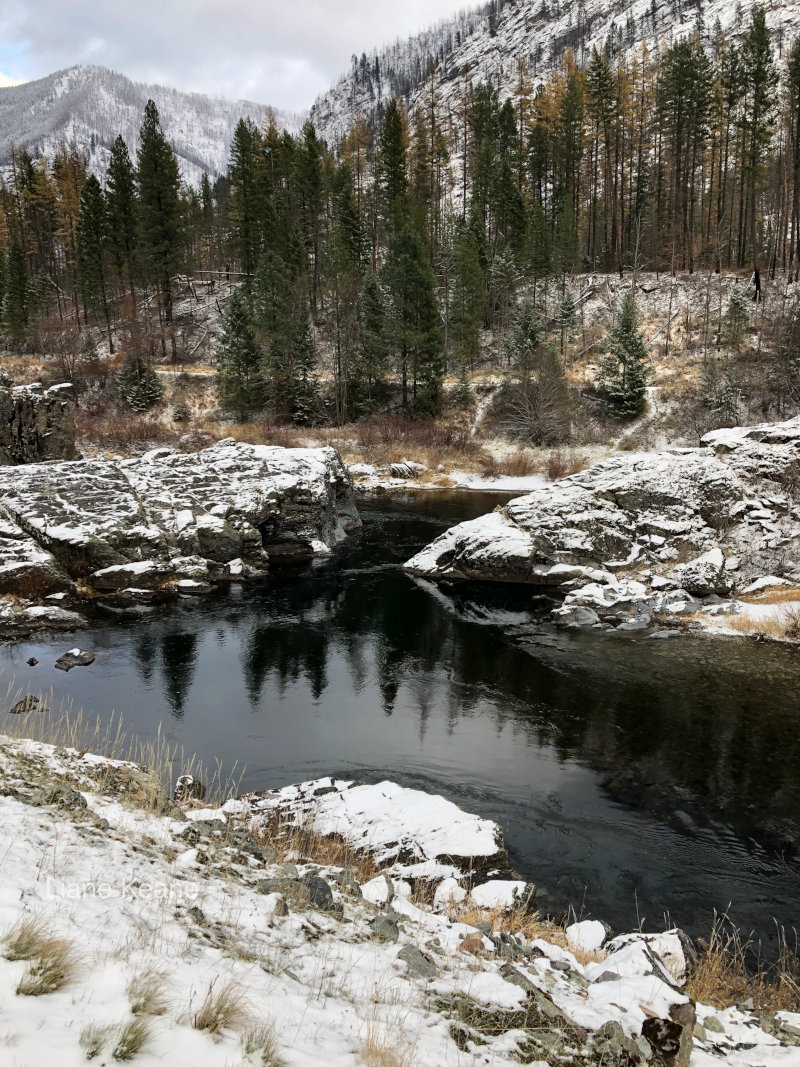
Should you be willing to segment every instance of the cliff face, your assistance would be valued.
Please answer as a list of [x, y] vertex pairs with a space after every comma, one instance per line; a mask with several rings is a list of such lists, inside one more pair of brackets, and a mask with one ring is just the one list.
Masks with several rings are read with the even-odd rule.
[[0, 465], [12, 465], [78, 458], [75, 443], [75, 408], [73, 387], [69, 384], [60, 384], [46, 390], [38, 385], [24, 386], [13, 388], [0, 388]]

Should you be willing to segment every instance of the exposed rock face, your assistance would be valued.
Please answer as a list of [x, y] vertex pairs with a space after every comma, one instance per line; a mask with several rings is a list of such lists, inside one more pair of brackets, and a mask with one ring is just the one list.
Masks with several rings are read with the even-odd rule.
[[576, 475], [515, 500], [494, 513], [450, 529], [406, 564], [410, 572], [434, 579], [459, 578], [524, 583], [555, 588], [566, 594], [560, 621], [591, 626], [610, 616], [630, 623], [643, 616], [678, 614], [692, 606], [695, 597], [721, 596], [742, 588], [765, 574], [800, 579], [800, 418], [781, 424], [721, 431], [707, 435], [701, 448], [614, 457]]
[[69, 384], [61, 384], [45, 390], [39, 385], [24, 386], [13, 388], [0, 388], [0, 464], [22, 464], [53, 460], [75, 459], [78, 454], [75, 447], [75, 408], [73, 387]]
[[348, 474], [334, 449], [288, 449], [240, 444], [230, 440], [191, 455], [161, 448], [135, 460], [113, 461], [92, 460], [0, 468], [0, 591], [34, 599], [73, 592], [77, 579], [93, 592], [117, 595], [132, 591], [191, 592], [210, 588], [209, 582], [264, 575], [271, 559], [302, 558], [327, 551], [360, 524]]

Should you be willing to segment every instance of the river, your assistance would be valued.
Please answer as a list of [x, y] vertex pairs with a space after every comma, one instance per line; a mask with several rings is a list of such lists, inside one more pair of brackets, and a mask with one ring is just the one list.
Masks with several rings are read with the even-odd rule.
[[[0, 659], [6, 680], [98, 716], [121, 715], [127, 729], [147, 739], [159, 730], [209, 764], [245, 767], [240, 786], [257, 790], [331, 773], [373, 782], [385, 777], [439, 793], [502, 824], [515, 867], [541, 889], [541, 901], [555, 914], [566, 908], [608, 920], [617, 930], [675, 922], [694, 935], [708, 934], [715, 908], [766, 942], [774, 941], [774, 920], [790, 928], [800, 914], [800, 654], [791, 647], [697, 636], [656, 642], [645, 636], [556, 633], [545, 620], [551, 604], [528, 589], [466, 585], [434, 587], [405, 575], [399, 565], [455, 521], [483, 513], [505, 499], [497, 494], [439, 491], [378, 498], [362, 508], [365, 527], [325, 561], [274, 573], [269, 582], [132, 613], [99, 612], [91, 629], [83, 634], [2, 646]], [[97, 653], [94, 665], [64, 673], [52, 669], [56, 657], [77, 643]]]

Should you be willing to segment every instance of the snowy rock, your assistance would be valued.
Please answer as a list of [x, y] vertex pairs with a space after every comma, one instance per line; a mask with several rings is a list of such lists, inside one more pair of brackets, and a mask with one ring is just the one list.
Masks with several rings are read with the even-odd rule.
[[159, 448], [135, 460], [113, 461], [91, 460], [0, 468], [0, 592], [12, 592], [35, 600], [57, 591], [74, 591], [77, 578], [99, 593], [116, 594], [125, 589], [168, 590], [168, 582], [177, 579], [179, 592], [195, 594], [208, 591], [208, 580], [263, 576], [270, 560], [311, 556], [316, 551], [327, 551], [359, 525], [350, 477], [334, 449], [291, 449], [249, 445], [226, 441], [192, 455]]
[[75, 648], [64, 654], [57, 659], [55, 663], [55, 669], [61, 670], [67, 672], [76, 667], [89, 666], [95, 661], [95, 656], [92, 652]]
[[566, 938], [573, 951], [596, 952], [601, 948], [608, 935], [608, 930], [604, 923], [597, 920], [588, 920], [572, 924], [566, 928]]
[[701, 596], [724, 593], [731, 589], [733, 582], [725, 567], [725, 558], [720, 548], [715, 548], [688, 563], [679, 565], [676, 569], [677, 574], [682, 585], [688, 592]]
[[[465, 812], [443, 797], [429, 794], [387, 781], [374, 785], [362, 785], [327, 778], [260, 794], [246, 794], [242, 799], [245, 811], [238, 817], [256, 831], [278, 815], [282, 822], [294, 823], [322, 836], [335, 835], [361, 855], [369, 855], [379, 867], [407, 877], [437, 881], [461, 871], [478, 875], [484, 871], [509, 869], [509, 862], [500, 827], [491, 821]], [[392, 888], [382, 875], [362, 888], [365, 895], [379, 893], [375, 903], [384, 903], [391, 898]]]
[[[590, 468], [514, 500], [489, 515], [454, 526], [406, 563], [406, 570], [426, 579], [477, 579], [548, 586], [566, 593], [563, 605], [554, 611], [554, 620], [566, 626], [616, 623], [698, 611], [697, 597], [726, 596], [774, 574], [781, 565], [788, 581], [800, 581], [800, 516], [791, 497], [793, 473], [800, 461], [800, 418], [779, 424], [737, 429], [735, 433], [705, 438], [703, 447], [637, 455], [616, 455]], [[634, 619], [617, 618], [622, 612]]]
[[390, 464], [390, 472], [392, 477], [405, 480], [412, 479], [417, 477], [426, 470], [426, 467], [422, 464], [407, 460], [404, 460], [398, 463], [394, 463]]
[[470, 893], [470, 901], [477, 906], [488, 910], [499, 909], [509, 911], [515, 908], [526, 887], [526, 882], [517, 880], [498, 880], [494, 879], [473, 888]]
[[0, 388], [0, 464], [24, 464], [55, 460], [74, 459], [78, 454], [75, 447], [75, 401], [73, 385], [65, 382], [45, 390], [40, 384], [13, 388]]

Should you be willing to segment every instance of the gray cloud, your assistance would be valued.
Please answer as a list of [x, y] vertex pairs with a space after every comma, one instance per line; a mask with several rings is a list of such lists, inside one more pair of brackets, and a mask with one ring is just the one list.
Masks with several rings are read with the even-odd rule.
[[327, 3], [322, 0], [168, 0], [128, 0], [103, 4], [94, 0], [3, 0], [0, 7], [0, 70], [4, 76], [25, 81], [80, 62], [108, 66], [136, 80], [157, 82], [188, 90], [250, 99], [282, 108], [305, 109], [348, 68], [351, 55], [410, 34], [464, 7], [464, 0], [408, 0], [396, 4], [361, 0]]

